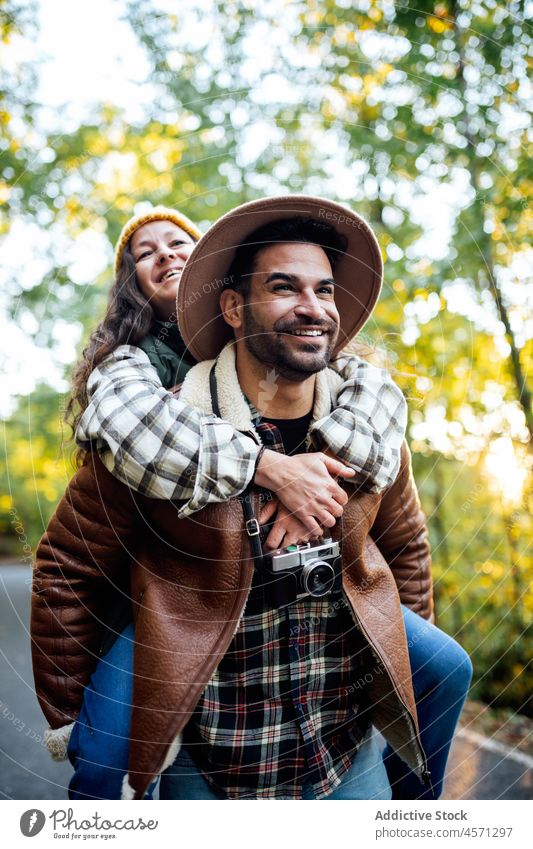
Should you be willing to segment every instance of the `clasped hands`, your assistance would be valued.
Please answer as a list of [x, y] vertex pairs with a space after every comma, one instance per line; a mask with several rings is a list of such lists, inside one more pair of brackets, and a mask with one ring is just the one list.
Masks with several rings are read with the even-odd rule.
[[352, 479], [356, 472], [334, 457], [322, 452], [307, 453], [289, 456], [275, 451], [265, 450], [258, 464], [254, 480], [257, 485], [271, 491], [274, 497], [260, 510], [259, 523], [263, 524], [275, 518], [263, 548], [271, 550], [320, 538], [323, 534], [323, 529], [333, 527], [342, 514], [348, 497], [335, 478]]

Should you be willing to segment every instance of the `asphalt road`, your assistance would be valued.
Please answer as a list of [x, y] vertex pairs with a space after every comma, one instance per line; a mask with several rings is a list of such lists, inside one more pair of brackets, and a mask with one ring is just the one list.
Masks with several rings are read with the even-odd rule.
[[[67, 799], [66, 789], [71, 773], [70, 764], [52, 762], [42, 741], [42, 734], [46, 724], [34, 694], [28, 629], [31, 573], [27, 567], [1, 564], [0, 569], [0, 798], [13, 799]], [[501, 799], [533, 799], [533, 760], [489, 740], [462, 732], [454, 740], [443, 798], [492, 800]]]

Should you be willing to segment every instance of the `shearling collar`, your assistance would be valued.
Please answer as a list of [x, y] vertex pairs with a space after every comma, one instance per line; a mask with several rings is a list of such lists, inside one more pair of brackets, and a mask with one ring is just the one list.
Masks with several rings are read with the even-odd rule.
[[[235, 347], [234, 342], [228, 342], [216, 360], [215, 375], [216, 373], [219, 406], [222, 417], [240, 431], [250, 433], [260, 442], [259, 436], [253, 425], [251, 409], [240, 386], [236, 370]], [[181, 388], [179, 399], [208, 414], [213, 412], [209, 381], [210, 370], [215, 360], [207, 360], [196, 365], [187, 374]], [[336, 396], [342, 382], [340, 375], [328, 368], [317, 373], [314, 404], [311, 425], [331, 413], [332, 401]]]

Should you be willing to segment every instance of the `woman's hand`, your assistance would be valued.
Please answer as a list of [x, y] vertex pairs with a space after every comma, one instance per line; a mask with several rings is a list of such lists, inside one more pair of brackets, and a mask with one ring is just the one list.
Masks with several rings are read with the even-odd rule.
[[[355, 475], [355, 471], [336, 459], [321, 452], [308, 453], [289, 456], [275, 451], [265, 450], [257, 467], [254, 480], [257, 485], [270, 490], [275, 493], [284, 508], [276, 522], [281, 522], [275, 534], [273, 528], [268, 538], [269, 547], [277, 548], [281, 546], [272, 544], [277, 541], [282, 530], [292, 538], [299, 526], [301, 532], [298, 538], [303, 540], [322, 536], [322, 528], [333, 527], [343, 512], [348, 496], [335, 480], [333, 476], [350, 479]], [[293, 544], [282, 537], [284, 545]]]

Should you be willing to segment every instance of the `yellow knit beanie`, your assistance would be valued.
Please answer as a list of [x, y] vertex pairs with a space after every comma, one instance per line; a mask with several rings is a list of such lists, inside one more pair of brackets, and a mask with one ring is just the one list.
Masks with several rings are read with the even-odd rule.
[[151, 221], [164, 220], [168, 220], [175, 224], [185, 231], [196, 241], [201, 238], [202, 233], [190, 219], [182, 213], [162, 206], [156, 206], [146, 213], [135, 215], [124, 225], [116, 245], [115, 252], [115, 276], [117, 275], [120, 265], [124, 248], [135, 231], [141, 226]]

